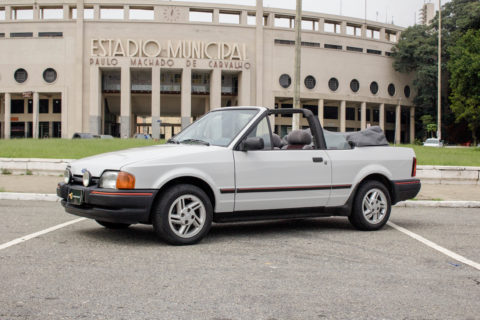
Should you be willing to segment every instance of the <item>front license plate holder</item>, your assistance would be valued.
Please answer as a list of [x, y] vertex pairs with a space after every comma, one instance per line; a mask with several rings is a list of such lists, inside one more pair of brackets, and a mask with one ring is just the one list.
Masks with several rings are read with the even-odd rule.
[[83, 201], [83, 190], [74, 189], [70, 189], [68, 194], [67, 201], [69, 203], [75, 205], [81, 205]]

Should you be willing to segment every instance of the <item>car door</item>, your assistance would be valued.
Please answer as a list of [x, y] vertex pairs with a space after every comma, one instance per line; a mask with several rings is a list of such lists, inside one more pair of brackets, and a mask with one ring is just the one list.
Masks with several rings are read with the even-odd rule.
[[233, 150], [235, 165], [235, 212], [244, 211], [290, 208], [298, 208], [321, 207], [327, 204], [331, 190], [330, 162], [328, 156], [324, 150], [292, 150], [272, 149], [270, 140], [271, 135], [268, 118], [264, 117], [250, 133], [249, 136], [263, 137], [266, 146], [263, 150], [241, 151]]

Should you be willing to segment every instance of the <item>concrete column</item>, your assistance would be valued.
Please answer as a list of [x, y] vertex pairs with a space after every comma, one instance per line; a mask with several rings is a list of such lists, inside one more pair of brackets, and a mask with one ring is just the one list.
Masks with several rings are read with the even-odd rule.
[[340, 31], [342, 35], [346, 35], [346, 31], [347, 23], [346, 21], [341, 21], [341, 25], [339, 26], [341, 26]]
[[32, 125], [32, 137], [34, 138], [38, 138], [39, 136], [39, 93], [34, 91], [33, 96], [33, 106]]
[[263, 38], [263, 0], [256, 0], [256, 32], [255, 39], [256, 37], [256, 42], [255, 71], [256, 91], [255, 93], [256, 97], [255, 101], [257, 106], [263, 106], [263, 72], [264, 74], [263, 65], [263, 55], [264, 57], [263, 48], [264, 43]]
[[401, 35], [401, 31], [398, 31], [396, 34], [396, 41], [397, 43], [400, 39]]
[[366, 38], [366, 34], [367, 26], [366, 24], [362, 24], [361, 29], [361, 38]]
[[99, 20], [100, 18], [100, 5], [96, 4], [98, 5], [94, 5], [94, 20]]
[[129, 66], [121, 66], [121, 105], [120, 128], [121, 138], [129, 138], [131, 135], [131, 118], [132, 114], [131, 105], [131, 80], [130, 82], [131, 77], [130, 70]]
[[35, 3], [33, 6], [33, 20], [40, 20], [41, 16], [40, 18], [40, 10], [39, 5]]
[[5, 97], [4, 108], [5, 112], [4, 113], [4, 138], [6, 139], [10, 139], [11, 135], [11, 94], [9, 93], [5, 93]]
[[219, 9], [214, 9], [213, 12], [213, 17], [212, 22], [218, 24], [219, 22]]
[[379, 107], [379, 125], [382, 130], [385, 131], [385, 105], [383, 102]]
[[[87, 130], [87, 121], [83, 115], [83, 110], [88, 107], [84, 103], [83, 92], [89, 88], [84, 86], [84, 51], [84, 9], [83, 0], [77, 0], [77, 6], [76, 33], [74, 44], [75, 48], [74, 51], [75, 55], [74, 60], [75, 61], [74, 66], [75, 76], [73, 81], [74, 83], [74, 90], [69, 92], [72, 98], [72, 104], [67, 107], [67, 100], [62, 97], [62, 102], [63, 106], [62, 117], [64, 112], [69, 112], [68, 118], [65, 118], [65, 121], [62, 120], [62, 137], [67, 137], [73, 135], [74, 131], [78, 130], [80, 131]], [[73, 123], [71, 127], [66, 126], [67, 122]], [[73, 130], [67, 132], [67, 128]]]
[[162, 7], [160, 6], [154, 6], [154, 20], [157, 21], [161, 20], [162, 10], [161, 12]]
[[239, 75], [239, 92], [238, 96], [239, 102], [239, 106], [247, 106], [251, 105], [250, 94], [250, 70], [244, 69]]
[[90, 74], [90, 89], [89, 116], [89, 132], [95, 134], [101, 134], [101, 116], [102, 112], [101, 107], [101, 70], [97, 67], [91, 67]]
[[161, 93], [161, 72], [160, 67], [152, 67], [152, 100], [151, 104], [152, 104], [151, 114], [152, 118], [151, 123], [152, 129], [152, 137], [155, 139], [160, 139], [160, 119], [161, 101], [160, 97]]
[[[12, 7], [8, 5], [6, 6], [5, 7], [5, 21], [10, 21], [12, 19], [11, 15], [12, 13], [11, 8]], [[9, 136], [10, 138], [10, 133]]]
[[318, 21], [318, 32], [324, 32], [324, 28], [325, 20], [324, 18], [320, 18]]
[[401, 105], [397, 105], [396, 107], [395, 124], [395, 142], [396, 144], [400, 144], [401, 140]]
[[385, 41], [386, 39], [386, 32], [385, 28], [381, 28], [380, 31], [380, 39], [381, 41]]
[[63, 19], [66, 20], [70, 19], [70, 6], [68, 4], [64, 4], [63, 7]]
[[[274, 27], [274, 23], [275, 17], [274, 13], [269, 13], [267, 17], [267, 24], [266, 26], [270, 28], [273, 28]], [[263, 16], [262, 18], [262, 25], [263, 23]]]
[[216, 109], [221, 107], [221, 69], [217, 68], [213, 68], [211, 73], [210, 80], [210, 110]]
[[367, 129], [366, 128], [366, 102], [362, 102], [361, 105], [361, 130]]
[[340, 132], [346, 132], [346, 101], [344, 100], [342, 100], [340, 106]]
[[68, 98], [67, 93], [67, 89], [65, 88], [63, 92], [61, 94], [61, 138], [68, 138], [68, 111], [67, 104]]
[[415, 107], [410, 107], [410, 142], [412, 145], [415, 141]]
[[204, 114], [208, 113], [210, 110], [210, 100], [208, 96], [206, 96], [204, 100]]
[[189, 125], [191, 121], [191, 68], [185, 67], [182, 72], [181, 95], [181, 125], [182, 129]]
[[129, 14], [130, 6], [128, 5], [124, 5], [123, 9], [124, 11], [124, 20], [129, 20], [130, 18], [129, 19]]
[[324, 99], [319, 99], [318, 102], [318, 116], [320, 123], [322, 126], [323, 128], [324, 122]]
[[242, 12], [241, 10], [240, 17], [240, 24], [242, 25], [246, 25], [248, 24], [247, 17], [248, 12], [244, 10]]

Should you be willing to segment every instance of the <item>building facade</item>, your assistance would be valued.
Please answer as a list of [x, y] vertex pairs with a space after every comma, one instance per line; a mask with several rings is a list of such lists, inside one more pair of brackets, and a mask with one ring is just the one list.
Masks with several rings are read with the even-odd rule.
[[[244, 6], [181, 2], [162, 2], [150, 0], [62, 0], [14, 0], [0, 4], [0, 128], [1, 138], [26, 137], [56, 137], [71, 138], [75, 132], [88, 132], [129, 138], [137, 132], [146, 132], [157, 138], [168, 138], [211, 109], [239, 105], [258, 105], [273, 108], [291, 108], [293, 103], [294, 51], [294, 10], [264, 8], [261, 0], [254, 6]], [[411, 88], [412, 76], [394, 72], [390, 55], [392, 47], [399, 38], [402, 28], [393, 25], [340, 16], [303, 12], [302, 23], [301, 105], [315, 112], [325, 128], [335, 131], [354, 131], [373, 125], [381, 125], [390, 141], [411, 142], [414, 136], [414, 111]], [[273, 120], [276, 132], [282, 135], [290, 131], [291, 119], [278, 117]]]

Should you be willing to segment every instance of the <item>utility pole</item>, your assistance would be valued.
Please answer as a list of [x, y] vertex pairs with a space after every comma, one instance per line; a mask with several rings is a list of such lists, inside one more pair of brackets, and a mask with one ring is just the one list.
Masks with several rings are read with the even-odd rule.
[[441, 17], [441, 0], [438, 0], [439, 23], [438, 30], [438, 69], [437, 90], [437, 102], [438, 114], [437, 133], [437, 137], [440, 141], [441, 139], [441, 36], [442, 32]]
[[[296, 35], [295, 46], [295, 67], [294, 90], [294, 108], [298, 109], [301, 107], [300, 98], [300, 88], [301, 52], [301, 20], [302, 4], [302, 0], [297, 0], [296, 3], [295, 31]], [[292, 130], [298, 130], [300, 127], [300, 114], [293, 114], [292, 121]]]

